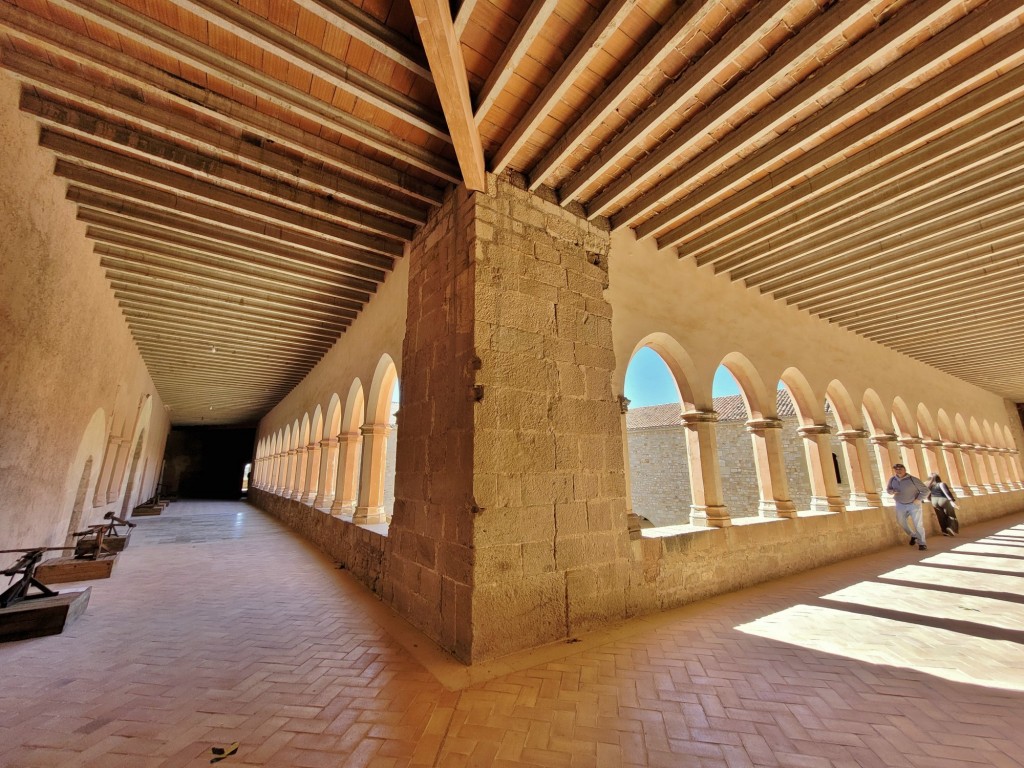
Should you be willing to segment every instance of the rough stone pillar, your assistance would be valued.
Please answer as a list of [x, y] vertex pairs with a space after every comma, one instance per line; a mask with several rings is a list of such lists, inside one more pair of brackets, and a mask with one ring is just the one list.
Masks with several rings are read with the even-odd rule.
[[821, 512], [841, 513], [845, 511], [839, 492], [833, 465], [831, 447], [828, 437], [831, 432], [829, 425], [819, 424], [800, 426], [796, 431], [804, 440], [804, 447], [810, 482], [811, 492], [810, 506], [812, 511]]
[[361, 465], [360, 458], [363, 441], [360, 431], [340, 434], [337, 442], [338, 452], [336, 472], [337, 476], [333, 503], [330, 510], [332, 515], [339, 515], [351, 517], [355, 512], [358, 501], [359, 483]]
[[867, 508], [881, 506], [881, 499], [870, 466], [870, 458], [867, 445], [868, 431], [853, 429], [838, 432], [837, 436], [841, 444], [850, 481], [850, 489], [849, 508]]
[[621, 414], [611, 386], [615, 366], [610, 307], [603, 294], [608, 278], [608, 230], [503, 180], [489, 177], [487, 192], [470, 193], [459, 187], [433, 215], [409, 246], [409, 298], [403, 355], [402, 426], [398, 449], [395, 508], [383, 598], [460, 659], [475, 662], [561, 639], [629, 613], [631, 550], [626, 513]]
[[318, 441], [314, 441], [307, 446], [306, 472], [303, 484], [303, 495], [299, 498], [302, 503], [312, 506], [318, 494], [319, 487], [322, 482], [322, 477], [319, 473], [321, 465], [321, 447]]
[[872, 436], [868, 441], [873, 445], [878, 473], [878, 477], [880, 481], [879, 488], [883, 489], [887, 487], [888, 480], [892, 475], [892, 465], [901, 462], [896, 435], [883, 433]]
[[387, 521], [384, 507], [384, 497], [387, 439], [391, 427], [386, 424], [364, 424], [360, 430], [363, 440], [362, 462], [360, 469], [359, 499], [352, 518], [354, 523], [382, 523]]
[[949, 476], [944, 478], [952, 491], [958, 497], [973, 495], [965, 479], [964, 463], [959, 444], [952, 442], [942, 442], [942, 449], [945, 459], [945, 465]]
[[331, 511], [335, 495], [335, 479], [337, 470], [338, 454], [338, 440], [332, 436], [321, 440], [319, 444], [320, 448], [320, 479], [316, 495], [313, 501], [313, 507], [323, 511]]
[[747, 432], [751, 434], [755, 466], [760, 494], [759, 514], [764, 517], [794, 517], [796, 513], [795, 505], [789, 497], [788, 480], [781, 444], [782, 421], [776, 418], [748, 420], [745, 425]]
[[906, 436], [908, 437], [900, 437], [897, 441], [900, 447], [902, 455], [902, 462], [906, 467], [909, 474], [922, 479], [926, 476], [925, 464], [924, 464], [922, 448], [922, 439], [918, 437]]
[[968, 443], [958, 444], [963, 458], [965, 474], [969, 489], [973, 495], [980, 495], [992, 492], [984, 485], [983, 477], [980, 473], [974, 445]]
[[721, 485], [721, 479], [716, 434], [717, 413], [713, 411], [689, 411], [681, 413], [681, 423], [686, 431], [688, 466], [692, 501], [691, 506], [690, 523], [697, 526], [720, 527], [730, 526], [732, 522], [724, 503]]

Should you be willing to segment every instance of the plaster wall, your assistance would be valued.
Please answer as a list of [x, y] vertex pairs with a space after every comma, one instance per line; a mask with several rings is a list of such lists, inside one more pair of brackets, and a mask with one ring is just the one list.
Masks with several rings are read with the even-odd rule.
[[65, 200], [65, 183], [53, 176], [53, 156], [38, 146], [38, 129], [32, 119], [18, 112], [19, 86], [0, 72], [0, 294], [0, 488], [0, 548], [64, 544], [70, 527], [97, 522], [105, 511], [122, 512], [126, 504], [149, 497], [155, 488], [169, 421], [107, 281], [71, 203]]
[[397, 261], [392, 272], [346, 331], [302, 381], [261, 420], [257, 433], [257, 441], [302, 420], [304, 414], [313, 415], [318, 404], [326, 415], [333, 394], [337, 395], [343, 405], [353, 383], [358, 380], [367, 396], [381, 356], [387, 354], [395, 364], [401, 385], [402, 343], [405, 335], [408, 282], [408, 260], [404, 258]]
[[762, 294], [677, 256], [674, 250], [658, 251], [653, 241], [637, 242], [630, 231], [617, 231], [612, 237], [608, 298], [614, 310], [613, 325], [616, 366], [614, 384], [616, 393], [622, 393], [626, 369], [635, 350], [652, 341], [670, 353], [690, 392], [683, 392], [684, 407], [712, 409], [711, 385], [716, 368], [731, 354], [740, 353], [755, 373], [763, 412], [774, 416], [774, 388], [787, 370], [795, 367], [806, 381], [821, 422], [827, 387], [836, 379], [846, 389], [860, 419], [860, 406], [868, 390], [874, 391], [889, 415], [898, 397], [915, 421], [921, 404], [935, 420], [940, 408], [953, 420], [955, 414], [1002, 428], [1009, 423], [1007, 404], [1001, 397]]

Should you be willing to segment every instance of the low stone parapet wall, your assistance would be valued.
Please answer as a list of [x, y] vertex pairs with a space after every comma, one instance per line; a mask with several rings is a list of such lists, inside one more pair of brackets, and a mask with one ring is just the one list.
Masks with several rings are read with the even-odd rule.
[[382, 588], [382, 579], [388, 543], [388, 537], [372, 527], [358, 525], [305, 504], [254, 488], [248, 491], [248, 500], [258, 508], [274, 516], [352, 573], [362, 583], [379, 596]]
[[[629, 598], [630, 612], [635, 615], [664, 610], [825, 565], [907, 543], [907, 537], [896, 522], [892, 506], [852, 510], [839, 514], [802, 513], [793, 519], [744, 519], [727, 528], [695, 528], [689, 525], [644, 530], [642, 539], [633, 542], [633, 568]], [[961, 498], [957, 515], [962, 529], [967, 526], [1024, 510], [1024, 491], [1005, 492]], [[934, 513], [927, 503], [923, 509], [929, 537], [941, 536]]]

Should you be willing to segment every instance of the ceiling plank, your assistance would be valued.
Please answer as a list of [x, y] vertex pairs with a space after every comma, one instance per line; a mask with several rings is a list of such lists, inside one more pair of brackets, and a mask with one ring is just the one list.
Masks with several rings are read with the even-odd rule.
[[494, 173], [501, 173], [524, 146], [556, 104], [585, 71], [588, 65], [600, 51], [622, 22], [635, 8], [639, 0], [609, 0], [594, 23], [590, 25], [579, 42], [530, 105], [525, 114], [520, 118], [515, 127], [493, 156], [491, 163]]
[[[575, 151], [603, 120], [613, 113], [619, 104], [655, 69], [662, 59], [672, 52], [680, 42], [692, 36], [714, 9], [713, 4], [697, 0], [685, 0], [676, 10], [668, 21], [660, 27], [652, 39], [601, 92], [594, 101], [557, 140], [528, 172], [529, 188], [534, 192], [547, 181], [551, 174]], [[561, 202], [567, 203], [571, 201], [571, 197]]]
[[390, 132], [316, 98], [305, 92], [274, 79], [264, 73], [225, 55], [144, 15], [119, 4], [113, 0], [49, 0], [53, 5], [78, 15], [114, 33], [206, 72], [243, 91], [255, 94], [268, 102], [317, 122], [328, 124], [332, 129], [364, 145], [449, 181], [458, 180], [450, 172], [450, 165], [445, 159], [414, 144], [397, 138]]
[[349, 66], [307, 42], [229, 0], [167, 0], [175, 5], [278, 57], [347, 93], [355, 98], [361, 99], [388, 114], [450, 144], [451, 138], [444, 129], [442, 119], [431, 110], [402, 93], [383, 84], [357, 69]]
[[462, 173], [463, 181], [469, 190], [482, 191], [486, 190], [486, 172], [480, 135], [474, 120], [465, 65], [452, 21], [448, 4], [445, 0], [410, 0], [415, 18], [431, 69]]

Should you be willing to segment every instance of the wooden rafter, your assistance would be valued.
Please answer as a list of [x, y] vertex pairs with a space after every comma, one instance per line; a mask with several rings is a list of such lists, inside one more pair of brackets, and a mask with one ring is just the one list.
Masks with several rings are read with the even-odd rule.
[[483, 191], [486, 187], [486, 173], [482, 146], [478, 129], [474, 121], [465, 66], [447, 3], [442, 0], [410, 0], [446, 118], [462, 172], [463, 181], [470, 190]]

